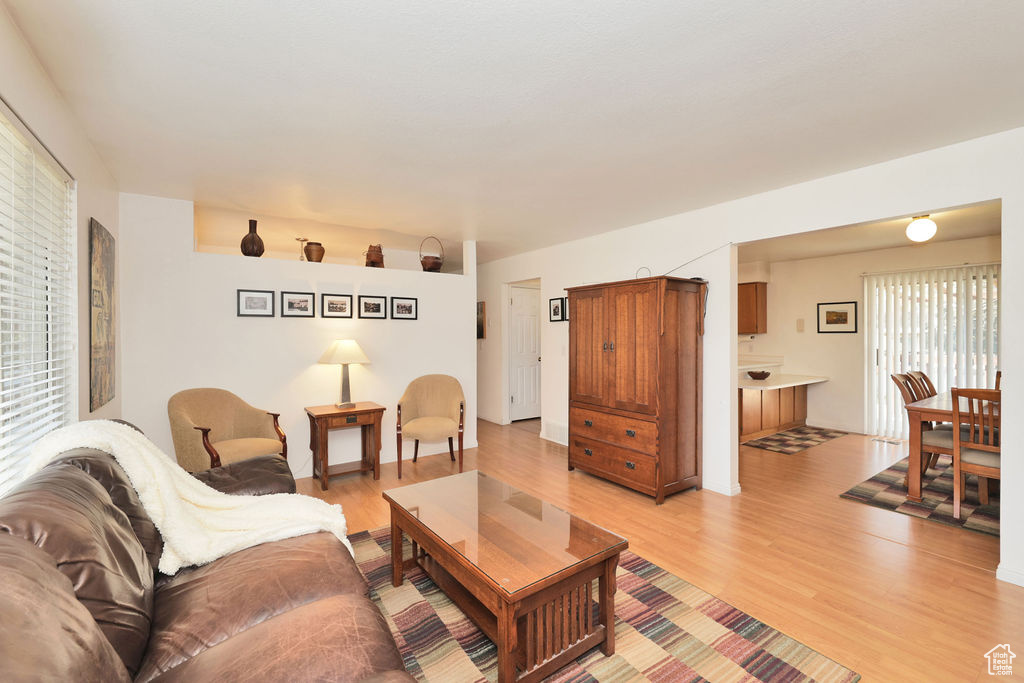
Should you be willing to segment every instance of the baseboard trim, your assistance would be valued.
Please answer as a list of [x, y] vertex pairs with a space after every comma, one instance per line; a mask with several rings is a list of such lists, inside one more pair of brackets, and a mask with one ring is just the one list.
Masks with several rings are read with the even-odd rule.
[[1002, 581], [1020, 586], [1024, 586], [1024, 570], [1016, 568], [1007, 567], [1001, 562], [997, 567], [996, 574], [996, 578]]
[[740, 483], [732, 484], [728, 483], [710, 482], [705, 479], [703, 483], [703, 489], [709, 490], [723, 495], [730, 496], [740, 495], [741, 491]]

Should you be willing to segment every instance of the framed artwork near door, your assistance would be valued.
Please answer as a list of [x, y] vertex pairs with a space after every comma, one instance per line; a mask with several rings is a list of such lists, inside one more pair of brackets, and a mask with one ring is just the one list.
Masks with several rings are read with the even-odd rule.
[[857, 301], [850, 302], [834, 302], [817, 304], [818, 320], [817, 333], [857, 333]]
[[564, 299], [560, 297], [561, 298], [555, 298], [549, 299], [549, 322], [557, 322], [565, 320], [564, 313]]
[[486, 339], [486, 302], [482, 301], [478, 301], [476, 307], [476, 339]]

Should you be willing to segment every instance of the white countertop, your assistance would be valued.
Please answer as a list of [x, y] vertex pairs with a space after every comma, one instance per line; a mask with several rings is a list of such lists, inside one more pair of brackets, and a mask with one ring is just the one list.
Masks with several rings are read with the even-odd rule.
[[773, 374], [763, 380], [753, 380], [744, 372], [738, 382], [738, 387], [744, 389], [758, 389], [762, 390], [771, 389], [777, 389], [810, 384], [828, 381], [829, 377], [788, 374]]

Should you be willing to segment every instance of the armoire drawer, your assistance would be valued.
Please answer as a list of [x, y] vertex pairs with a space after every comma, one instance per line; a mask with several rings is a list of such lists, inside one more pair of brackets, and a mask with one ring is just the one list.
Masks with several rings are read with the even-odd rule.
[[651, 456], [621, 448], [603, 442], [579, 438], [574, 438], [570, 446], [570, 464], [586, 470], [594, 470], [608, 475], [608, 478], [630, 485], [634, 484], [649, 488], [655, 486], [655, 459]]
[[573, 436], [602, 440], [653, 455], [656, 453], [658, 437], [658, 427], [657, 423], [570, 406], [570, 425]]

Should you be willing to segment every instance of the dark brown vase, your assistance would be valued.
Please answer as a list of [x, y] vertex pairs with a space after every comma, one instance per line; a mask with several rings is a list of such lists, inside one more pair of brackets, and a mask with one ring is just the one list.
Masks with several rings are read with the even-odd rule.
[[244, 236], [241, 241], [241, 253], [246, 256], [255, 257], [260, 257], [264, 252], [264, 244], [262, 239], [257, 233], [257, 219], [249, 219], [249, 233]]
[[310, 241], [304, 247], [304, 252], [308, 261], [313, 262], [321, 262], [325, 254], [325, 250], [321, 243]]

